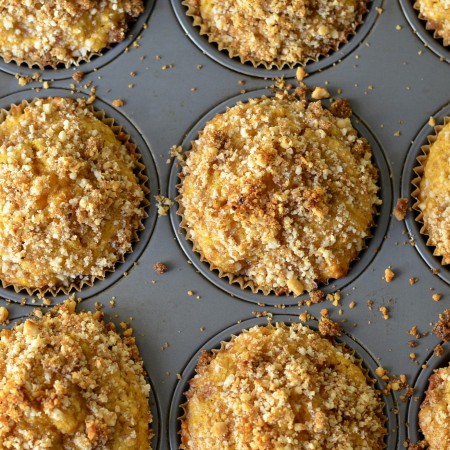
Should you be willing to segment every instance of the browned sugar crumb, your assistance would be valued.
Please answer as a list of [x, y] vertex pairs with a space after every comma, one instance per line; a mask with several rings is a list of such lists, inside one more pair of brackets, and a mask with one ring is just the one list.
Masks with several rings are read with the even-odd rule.
[[382, 315], [384, 320], [388, 320], [390, 317], [389, 313], [389, 309], [385, 306], [381, 306], [379, 309]]
[[339, 324], [328, 318], [324, 316], [319, 320], [319, 325], [318, 329], [320, 334], [325, 337], [332, 337], [341, 336], [342, 332], [342, 328]]
[[130, 337], [121, 338], [102, 322], [95, 319], [92, 313], [74, 313], [76, 304], [72, 301], [48, 313], [40, 320], [29, 320], [11, 330], [3, 330], [0, 335], [0, 449], [31, 449], [68, 448], [78, 449], [111, 448], [123, 450], [148, 449], [151, 435], [148, 424], [151, 420], [148, 399], [150, 387], [145, 380], [143, 366], [134, 338]]
[[443, 341], [446, 342], [450, 340], [450, 309], [446, 309], [441, 315], [440, 313], [440, 320], [435, 324], [433, 328], [433, 332]]
[[409, 284], [412, 285], [413, 285], [419, 280], [415, 277], [410, 277], [409, 280]]
[[384, 277], [386, 282], [389, 283], [394, 279], [395, 275], [395, 274], [392, 270], [392, 269], [388, 267], [388, 268], [385, 269], [385, 272]]
[[341, 118], [348, 118], [352, 116], [352, 109], [347, 99], [338, 99], [331, 103], [330, 110], [334, 116]]
[[400, 221], [405, 219], [408, 209], [409, 198], [399, 198], [395, 207], [393, 211], [393, 215], [396, 219]]
[[82, 71], [77, 71], [72, 75], [72, 79], [78, 83], [80, 83], [83, 79], [85, 75], [86, 74]]
[[112, 105], [115, 107], [122, 107], [124, 105], [124, 101], [121, 99], [116, 99], [112, 101]]
[[433, 351], [433, 352], [435, 356], [439, 356], [443, 355], [444, 351], [444, 347], [443, 349], [442, 345], [438, 344], [439, 345], [436, 345]]
[[303, 67], [298, 67], [296, 71], [296, 79], [299, 81], [301, 81], [309, 75], [305, 70]]
[[168, 268], [164, 263], [160, 262], [156, 262], [153, 266], [153, 270], [159, 274], [161, 274], [165, 273], [168, 269]]
[[317, 289], [310, 292], [310, 299], [312, 304], [320, 303], [325, 300], [325, 295], [323, 291]]
[[417, 347], [418, 343], [417, 341], [408, 341], [408, 345], [410, 348], [414, 348]]
[[9, 316], [9, 312], [7, 308], [2, 306], [1, 308], [0, 306], [0, 324], [5, 324], [7, 321]]

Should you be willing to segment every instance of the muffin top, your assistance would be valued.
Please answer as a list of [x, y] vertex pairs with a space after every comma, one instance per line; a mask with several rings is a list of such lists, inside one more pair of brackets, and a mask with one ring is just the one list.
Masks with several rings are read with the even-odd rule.
[[345, 276], [351, 263], [364, 246], [364, 240], [369, 235], [376, 204], [381, 203], [377, 197], [377, 170], [371, 162], [372, 153], [369, 143], [358, 135], [349, 118], [351, 111], [343, 100], [332, 105], [331, 111], [323, 108], [321, 102], [306, 103], [284, 92], [271, 98], [252, 99], [246, 103], [240, 103], [212, 119], [194, 142], [183, 167], [179, 199], [182, 225], [187, 231], [187, 237], [193, 241], [195, 250], [216, 269], [235, 280], [242, 279], [253, 288], [268, 292], [301, 294], [305, 290], [309, 291], [317, 287], [317, 283]]
[[98, 119], [84, 101], [64, 98], [50, 98], [12, 107], [0, 125], [0, 278], [3, 284], [43, 291], [63, 287], [102, 276], [132, 248], [132, 242], [145, 214], [142, 205], [145, 193], [135, 172], [137, 157], [132, 144], [125, 145], [108, 125]]
[[382, 401], [354, 357], [345, 351], [343, 347], [335, 346], [308, 328], [298, 324], [287, 326], [280, 324], [273, 326], [254, 327], [223, 344], [220, 350], [202, 354], [186, 395], [187, 401], [183, 406], [185, 413], [182, 419], [181, 429], [182, 449], [187, 450], [243, 449], [264, 450], [274, 449], [293, 450], [301, 449], [332, 450], [378, 450], [384, 448], [385, 420]]
[[75, 302], [71, 301], [44, 316], [41, 320], [28, 320], [10, 330], [4, 329], [0, 334], [0, 449], [65, 449], [82, 450], [99, 449], [122, 450], [148, 449], [151, 435], [148, 424], [151, 420], [148, 399], [150, 389], [144, 378], [143, 366], [133, 337], [122, 338], [114, 331], [90, 312], [75, 313]]
[[421, 18], [427, 21], [427, 29], [435, 30], [436, 36], [444, 40], [444, 45], [450, 45], [450, 2], [447, 0], [416, 0], [414, 7], [420, 11], [420, 18]]
[[185, 0], [184, 4], [188, 6], [188, 14], [194, 17], [194, 25], [200, 25], [202, 34], [207, 34], [210, 40], [219, 44], [219, 49], [227, 49], [231, 57], [240, 57], [242, 61], [251, 61], [257, 64], [264, 63], [268, 68], [274, 64], [280, 67], [286, 64], [292, 65], [298, 63], [304, 64], [310, 59], [316, 60], [319, 56], [328, 54], [332, 50], [336, 50], [341, 42], [346, 42], [349, 34], [353, 34], [356, 28], [362, 21], [362, 17], [367, 9], [368, 0], [340, 0], [336, 1], [320, 0]]
[[139, 16], [144, 10], [143, 0], [27, 0], [0, 0], [0, 53], [6, 61], [14, 60], [19, 63], [24, 62], [38, 65], [42, 68], [47, 65], [54, 67], [59, 63], [70, 64], [76, 62], [81, 58], [86, 59], [93, 53], [99, 52], [112, 44], [123, 40], [130, 20]]
[[443, 264], [450, 264], [450, 214], [448, 214], [450, 203], [450, 168], [448, 164], [448, 160], [450, 156], [450, 121], [438, 132], [437, 136], [430, 146], [428, 155], [423, 164], [424, 166], [423, 174], [420, 183], [420, 187], [418, 199], [419, 201], [418, 205], [422, 213], [422, 220], [424, 224], [423, 230], [429, 237], [427, 244], [436, 247], [435, 254], [443, 257]]
[[430, 378], [429, 385], [425, 399], [421, 405], [419, 415], [419, 424], [430, 450], [440, 450], [448, 448], [448, 444], [450, 441], [450, 430], [448, 426], [450, 419], [450, 367], [439, 368]]

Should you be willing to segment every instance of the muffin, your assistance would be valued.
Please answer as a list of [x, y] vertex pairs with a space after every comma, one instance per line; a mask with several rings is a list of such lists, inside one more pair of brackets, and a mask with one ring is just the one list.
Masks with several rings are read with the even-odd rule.
[[183, 4], [188, 7], [187, 14], [193, 17], [195, 25], [200, 27], [200, 34], [207, 36], [210, 42], [218, 44], [219, 50], [227, 50], [231, 57], [239, 57], [242, 63], [249, 61], [256, 66], [262, 64], [268, 69], [274, 65], [281, 69], [285, 64], [291, 67], [296, 64], [304, 64], [338, 49], [341, 43], [347, 42], [349, 35], [354, 34], [357, 27], [362, 21], [367, 9], [368, 0], [341, 0], [332, 2], [327, 0], [242, 0], [184, 0]]
[[358, 361], [342, 347], [334, 345], [306, 327], [299, 324], [288, 326], [279, 323], [275, 326], [256, 326], [223, 344], [219, 351], [204, 352], [199, 360], [196, 371], [186, 395], [187, 401], [183, 406], [185, 412], [181, 420], [181, 450], [217, 450], [250, 448], [254, 450], [296, 450], [300, 449], [341, 450], [384, 449], [385, 421], [383, 410], [384, 405], [373, 386], [373, 382], [367, 378]]
[[440, 450], [447, 449], [450, 441], [450, 430], [448, 426], [450, 418], [449, 412], [450, 408], [450, 367], [445, 367], [437, 370], [429, 379], [429, 384], [425, 399], [421, 405], [419, 415], [419, 425], [425, 438], [430, 450]]
[[90, 58], [93, 54], [97, 54], [113, 44], [124, 40], [130, 20], [137, 18], [144, 10], [143, 0], [31, 0], [27, 1], [7, 0], [0, 3], [0, 55], [8, 62], [13, 60], [20, 64], [24, 62], [30, 66], [37, 65], [42, 69], [46, 66], [55, 67], [61, 63], [67, 66]]
[[413, 195], [417, 201], [413, 208], [421, 212], [416, 219], [424, 224], [420, 232], [428, 236], [427, 245], [435, 247], [434, 254], [442, 257], [442, 264], [450, 264], [450, 214], [448, 213], [450, 205], [449, 195], [450, 191], [450, 169], [448, 165], [448, 159], [450, 155], [450, 119], [447, 118], [443, 126], [436, 127], [436, 135], [429, 137], [429, 145], [423, 147], [424, 155], [417, 158], [421, 165], [416, 171], [419, 177], [413, 181], [417, 188]]
[[426, 21], [426, 28], [429, 30], [434, 30], [435, 38], [442, 38], [444, 42], [444, 46], [450, 45], [450, 3], [446, 0], [416, 0], [414, 6], [419, 12], [419, 18]]
[[132, 250], [132, 242], [137, 239], [137, 230], [142, 229], [142, 220], [145, 216], [145, 177], [139, 173], [143, 167], [139, 162], [134, 146], [120, 130], [117, 135], [101, 114], [95, 113], [84, 101], [65, 98], [47, 98], [12, 106], [9, 112], [4, 111], [0, 126], [0, 276], [4, 287], [12, 285], [19, 291], [24, 288], [29, 292], [67, 292], [73, 287], [79, 288], [86, 283], [91, 285], [96, 278], [103, 278], [107, 270], [114, 270], [115, 263], [123, 260], [124, 254]]
[[40, 320], [29, 319], [11, 330], [3, 329], [0, 336], [0, 449], [77, 449], [81, 450], [96, 449], [124, 450], [149, 449], [151, 416], [148, 399], [150, 387], [145, 380], [143, 366], [133, 337], [121, 337], [109, 326], [99, 320], [99, 313], [93, 314], [89, 312], [75, 313], [75, 301], [70, 301], [46, 315]]
[[345, 100], [339, 100], [327, 111], [319, 101], [308, 103], [281, 91], [275, 97], [250, 99], [247, 103], [240, 103], [209, 121], [188, 153], [182, 170], [178, 201], [187, 238], [193, 242], [193, 247], [210, 266], [240, 285], [258, 291], [300, 295], [306, 290], [311, 291], [321, 283], [344, 276], [348, 273], [350, 264], [364, 247], [374, 221], [373, 216], [380, 201], [377, 197], [377, 169], [372, 163], [371, 147], [366, 139], [359, 137], [350, 120], [351, 110]]

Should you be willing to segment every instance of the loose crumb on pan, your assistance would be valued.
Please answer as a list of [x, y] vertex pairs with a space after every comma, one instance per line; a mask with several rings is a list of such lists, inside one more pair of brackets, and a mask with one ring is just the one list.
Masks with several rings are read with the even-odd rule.
[[2, 306], [1, 308], [0, 306], [0, 324], [4, 324], [8, 321], [9, 313], [8, 309], [6, 307]]
[[352, 448], [368, 448], [378, 450], [384, 449], [385, 420], [382, 401], [356, 359], [348, 352], [300, 324], [294, 324], [289, 327], [279, 324], [252, 328], [226, 343], [217, 351], [203, 353], [199, 360], [195, 375], [186, 394], [187, 402], [183, 406], [185, 413], [181, 420], [181, 450], [219, 450], [235, 448], [247, 448], [255, 450], [278, 449], [291, 450], [316, 448], [323, 450], [342, 450]]
[[439, 321], [434, 325], [433, 330], [434, 334], [436, 334], [442, 341], [446, 342], [450, 340], [450, 309], [446, 309], [439, 317]]
[[408, 209], [409, 198], [399, 198], [393, 211], [393, 216], [399, 221], [404, 220], [406, 216]]
[[342, 335], [342, 328], [339, 324], [328, 318], [324, 316], [319, 320], [319, 324], [318, 329], [320, 334], [325, 337], [337, 337]]
[[159, 261], [160, 262], [156, 262], [153, 266], [153, 270], [159, 274], [165, 274], [163, 273], [167, 272], [168, 268], [165, 264]]
[[51, 448], [94, 449], [104, 448], [122, 450], [149, 449], [151, 416], [148, 400], [150, 387], [145, 380], [143, 366], [134, 338], [130, 337], [121, 338], [115, 331], [113, 324], [105, 324], [90, 312], [75, 313], [75, 301], [70, 301], [48, 313], [41, 320], [29, 319], [10, 330], [1, 330], [0, 339], [0, 449], [47, 449]]
[[390, 267], [389, 267], [385, 269], [384, 276], [386, 282], [389, 283], [395, 278], [395, 274]]

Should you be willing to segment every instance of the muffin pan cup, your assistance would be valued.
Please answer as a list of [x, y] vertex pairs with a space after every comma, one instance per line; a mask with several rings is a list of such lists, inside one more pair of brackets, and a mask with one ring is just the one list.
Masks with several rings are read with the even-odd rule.
[[[30, 75], [37, 71], [12, 63], [0, 63], [0, 109], [36, 97], [63, 96], [88, 98], [95, 86], [97, 98], [93, 106], [115, 120], [131, 138], [141, 155], [150, 189], [148, 215], [139, 241], [114, 272], [75, 293], [82, 302], [78, 307], [93, 310], [101, 305], [107, 321], [128, 322], [132, 327], [157, 400], [160, 434], [152, 443], [153, 450], [175, 450], [173, 436], [178, 426], [176, 406], [171, 406], [179, 382], [177, 373], [186, 379], [185, 369], [195, 353], [213, 339], [225, 340], [233, 330], [221, 335], [230, 325], [245, 320], [264, 321], [269, 315], [298, 316], [306, 311], [318, 318], [324, 308], [361, 347], [355, 350], [373, 373], [380, 365], [392, 375], [404, 374], [419, 396], [427, 389], [427, 379], [418, 375], [439, 339], [428, 333], [450, 301], [450, 277], [435, 256], [428, 261], [421, 255], [428, 252], [414, 220], [416, 213], [409, 211], [404, 222], [391, 218], [391, 211], [399, 197], [407, 197], [412, 207], [411, 194], [417, 155], [433, 130], [427, 123], [431, 115], [438, 121], [449, 114], [450, 95], [447, 84], [450, 66], [446, 60], [441, 61], [430, 44], [442, 47], [442, 40], [435, 40], [418, 17], [412, 2], [374, 0], [364, 22], [350, 41], [328, 57], [305, 66], [310, 75], [304, 81], [309, 87], [325, 86], [335, 98], [348, 98], [354, 112], [354, 124], [361, 134], [371, 141], [380, 174], [382, 204], [366, 248], [341, 284], [332, 280], [323, 290], [330, 294], [339, 289], [340, 298], [308, 306], [296, 303], [307, 298], [265, 296], [244, 290], [221, 279], [191, 251], [191, 245], [179, 231], [178, 204], [173, 204], [166, 216], [158, 214], [158, 203], [154, 196], [159, 194], [175, 200], [179, 168], [168, 153], [172, 146], [181, 144], [187, 149], [204, 121], [238, 100], [269, 93], [275, 77], [283, 76], [296, 87], [295, 69], [279, 70], [258, 69], [230, 59], [225, 53], [215, 60], [207, 54], [212, 47], [182, 13], [181, 0], [146, 2], [146, 15], [139, 19], [131, 38], [88, 63], [81, 63], [77, 68], [38, 70], [46, 84], [38, 81], [20, 86], [14, 74]], [[391, 393], [396, 419], [389, 430], [388, 449], [402, 450], [415, 425], [404, 389]], [[26, 316], [36, 307], [48, 308], [63, 301], [68, 295], [47, 296], [47, 300], [20, 294], [9, 288], [0, 290], [0, 305], [8, 308], [11, 318]], [[420, 27], [432, 41], [426, 46], [416, 35]], [[77, 69], [85, 72], [84, 80], [77, 84], [71, 77]], [[163, 274], [156, 273], [152, 265], [163, 262], [168, 270]], [[389, 266], [395, 275], [390, 284], [385, 281], [385, 271]], [[410, 334], [415, 325], [422, 339]], [[409, 25], [411, 17], [418, 21], [415, 29]], [[439, 302], [431, 297], [436, 293], [442, 296]], [[202, 41], [202, 47], [197, 46], [191, 38]], [[445, 355], [438, 363], [446, 364]]]

